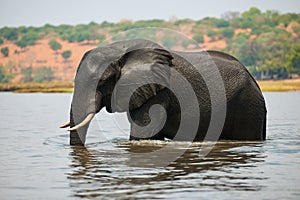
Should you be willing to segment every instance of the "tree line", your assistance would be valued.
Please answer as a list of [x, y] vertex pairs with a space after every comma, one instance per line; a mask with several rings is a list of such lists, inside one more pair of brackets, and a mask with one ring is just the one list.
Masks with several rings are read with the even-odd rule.
[[[133, 21], [129, 20], [123, 20], [117, 23], [106, 22], [98, 23], [92, 22], [88, 24], [82, 24], [74, 26], [68, 25], [63, 25], [55, 26], [48, 24], [41, 27], [20, 27], [16, 28], [6, 27], [0, 29], [0, 45], [7, 41], [13, 42], [18, 46], [23, 49], [31, 45], [35, 45], [36, 41], [45, 37], [56, 37], [69, 42], [87, 42], [100, 43], [110, 36], [120, 32], [143, 27], [159, 27], [179, 30], [180, 26], [187, 25], [191, 26], [191, 32], [190, 34], [198, 44], [204, 43], [204, 37], [208, 36], [211, 41], [226, 40], [226, 48], [221, 50], [232, 54], [240, 60], [257, 79], [273, 79], [288, 78], [294, 74], [300, 75], [300, 14], [294, 13], [280, 14], [279, 12], [268, 10], [263, 12], [257, 8], [251, 8], [244, 12], [226, 12], [220, 18], [208, 17], [199, 20], [183, 19], [178, 19], [166, 21], [158, 19]], [[160, 39], [165, 46], [179, 45], [177, 40], [171, 36], [164, 36]], [[56, 52], [62, 47], [57, 41], [53, 40], [49, 44], [52, 50]], [[2, 56], [7, 56], [11, 53], [7, 47], [2, 47], [1, 52]], [[70, 49], [69, 51], [60, 54], [67, 60], [71, 53]], [[183, 40], [180, 45], [186, 46], [187, 42]], [[238, 33], [237, 30], [247, 30]], [[143, 33], [139, 32], [140, 36], [143, 37]]]

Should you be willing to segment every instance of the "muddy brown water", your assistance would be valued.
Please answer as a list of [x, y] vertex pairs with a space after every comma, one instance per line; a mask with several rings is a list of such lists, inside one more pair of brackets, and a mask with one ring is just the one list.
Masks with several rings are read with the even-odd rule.
[[[158, 166], [148, 161], [155, 161], [156, 156], [147, 157], [149, 152], [155, 152], [171, 142], [127, 142], [129, 131], [128, 122], [120, 122], [120, 116], [112, 115], [102, 111], [93, 121], [87, 137], [87, 148], [77, 147], [69, 147], [68, 142], [68, 132], [58, 129], [59, 125], [67, 120], [68, 116], [71, 94], [26, 94], [0, 93], [0, 147], [0, 199], [250, 199], [300, 199], [300, 92], [290, 92], [286, 93], [264, 93], [267, 103], [268, 113], [267, 140], [263, 142], [217, 142], [207, 156], [201, 156], [201, 150], [207, 143], [195, 143], [187, 147], [182, 143], [174, 143], [172, 147], [174, 151], [184, 149], [183, 154], [166, 166]], [[138, 166], [147, 159], [147, 165]], [[133, 155], [139, 155], [138, 160]]]

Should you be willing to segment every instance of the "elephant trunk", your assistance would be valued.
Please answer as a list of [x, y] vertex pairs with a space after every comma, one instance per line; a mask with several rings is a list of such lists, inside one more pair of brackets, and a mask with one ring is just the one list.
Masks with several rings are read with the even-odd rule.
[[67, 130], [70, 131], [70, 145], [77, 146], [84, 146], [86, 138], [88, 128], [91, 121], [95, 115], [98, 110], [100, 110], [99, 106], [100, 106], [101, 99], [101, 95], [96, 95], [98, 96], [93, 98], [95, 99], [90, 98], [90, 100], [89, 104], [81, 103], [82, 101], [83, 103], [85, 98], [79, 95], [80, 96], [75, 96], [78, 98], [73, 98], [73, 101], [71, 106], [70, 117], [70, 128]]
[[[84, 146], [84, 144], [82, 140], [80, 138], [77, 130], [73, 130], [71, 131], [70, 132], [70, 145], [73, 146]], [[73, 116], [72, 110], [71, 108], [70, 117], [70, 126], [73, 127], [75, 126], [75, 124]]]

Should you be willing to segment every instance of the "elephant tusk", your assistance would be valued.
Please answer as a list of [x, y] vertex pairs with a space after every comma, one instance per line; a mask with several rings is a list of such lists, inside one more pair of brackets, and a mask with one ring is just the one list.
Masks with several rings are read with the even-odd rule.
[[68, 131], [73, 131], [78, 129], [84, 126], [92, 120], [95, 114], [93, 113], [89, 113], [91, 114], [87, 115], [87, 117], [79, 124], [75, 126], [68, 129]]
[[70, 122], [68, 122], [64, 124], [59, 127], [60, 128], [65, 128], [70, 126]]

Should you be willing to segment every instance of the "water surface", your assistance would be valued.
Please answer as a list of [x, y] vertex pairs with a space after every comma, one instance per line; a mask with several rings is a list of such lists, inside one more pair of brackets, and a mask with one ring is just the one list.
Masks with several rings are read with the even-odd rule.
[[[128, 143], [129, 126], [116, 123], [116, 117], [103, 111], [92, 122], [87, 139], [87, 147], [69, 147], [68, 142], [68, 133], [57, 127], [68, 119], [71, 94], [24, 94], [0, 93], [0, 147], [0, 189], [1, 199], [102, 199], [159, 199], [163, 198], [172, 199], [177, 198], [200, 199], [300, 199], [300, 105], [300, 92], [290, 92], [288, 93], [264, 93], [267, 103], [268, 113], [267, 138], [266, 142], [219, 142], [206, 157], [202, 158], [200, 152], [203, 147], [204, 143], [196, 143], [187, 148], [182, 156], [166, 167], [157, 167], [150, 164], [145, 166], [132, 165], [136, 160], [135, 155], [140, 155], [141, 162], [145, 160], [156, 160], [152, 158], [142, 157], [148, 152], [152, 152], [165, 146], [169, 142]], [[185, 146], [177, 142], [174, 146], [175, 151]]]

